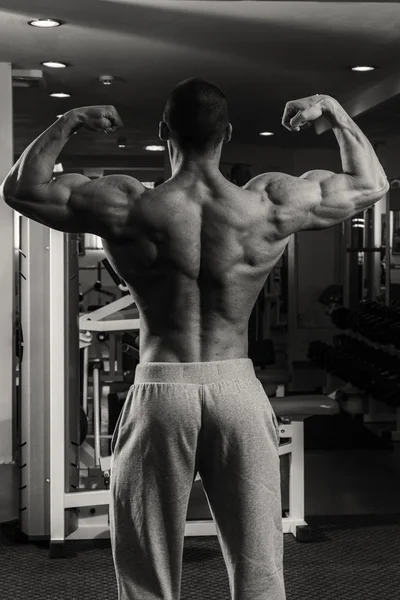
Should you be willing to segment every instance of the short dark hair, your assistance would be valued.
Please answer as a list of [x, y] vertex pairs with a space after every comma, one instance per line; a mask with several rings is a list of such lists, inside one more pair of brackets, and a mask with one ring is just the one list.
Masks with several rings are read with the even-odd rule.
[[229, 123], [227, 99], [224, 93], [216, 86], [200, 78], [191, 78], [180, 83], [171, 91], [167, 98], [163, 115], [163, 119], [167, 124], [173, 137], [182, 149], [193, 149], [199, 151], [203, 151], [210, 148], [216, 148], [223, 140], [224, 134]]

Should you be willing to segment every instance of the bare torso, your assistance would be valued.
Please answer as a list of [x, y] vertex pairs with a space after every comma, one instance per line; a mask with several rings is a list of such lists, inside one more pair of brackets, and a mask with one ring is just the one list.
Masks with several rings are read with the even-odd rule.
[[131, 220], [119, 243], [103, 240], [106, 254], [129, 288], [140, 312], [140, 350], [141, 362], [203, 362], [247, 357], [248, 345], [248, 321], [255, 302], [271, 270], [285, 250], [288, 239], [274, 238], [273, 226], [267, 219], [267, 198], [261, 192], [239, 188], [222, 177], [212, 182], [182, 180], [177, 176], [153, 190], [146, 189], [137, 199]]

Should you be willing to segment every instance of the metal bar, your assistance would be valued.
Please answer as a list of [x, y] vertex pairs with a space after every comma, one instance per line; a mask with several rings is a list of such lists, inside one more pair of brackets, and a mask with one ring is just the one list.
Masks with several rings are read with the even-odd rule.
[[297, 337], [298, 315], [298, 280], [297, 257], [297, 234], [292, 234], [289, 240], [287, 248], [287, 255], [288, 259], [287, 263], [288, 271], [288, 296], [289, 300], [288, 315], [288, 336], [289, 340], [288, 355], [289, 369], [292, 370], [294, 355], [293, 347]]
[[343, 284], [343, 305], [348, 308], [350, 307], [350, 256], [347, 252], [347, 244], [351, 237], [351, 222], [352, 221], [348, 220], [343, 223]]
[[116, 373], [115, 363], [116, 359], [116, 345], [117, 341], [116, 337], [118, 337], [112, 333], [111, 334], [109, 340], [108, 346], [109, 352], [109, 376], [113, 378], [115, 377]]
[[111, 331], [119, 331], [140, 330], [140, 319], [123, 319], [121, 320], [99, 321], [88, 321], [80, 322], [80, 329], [87, 331]]
[[94, 447], [94, 463], [96, 467], [100, 466], [101, 449], [100, 448], [100, 360], [99, 363], [94, 365], [93, 372], [93, 408], [94, 430], [94, 438], [95, 442]]
[[304, 421], [292, 422], [292, 451], [290, 455], [289, 503], [289, 514], [291, 519], [304, 519], [305, 498], [304, 481]]
[[348, 253], [349, 252], [381, 252], [382, 248], [383, 250], [385, 248], [382, 246], [378, 247], [358, 247], [360, 248], [353, 247], [349, 247], [346, 249]]
[[100, 308], [95, 311], [86, 314], [81, 316], [79, 320], [80, 322], [80, 328], [83, 329], [86, 327], [81, 323], [88, 321], [97, 321], [103, 319], [112, 315], [118, 312], [123, 309], [128, 307], [135, 303], [131, 295], [126, 295], [116, 300], [111, 303]]
[[[0, 221], [1, 227], [0, 250], [1, 254], [0, 283], [1, 313], [0, 312], [1, 326], [0, 353], [1, 360], [0, 379], [0, 387], [1, 391], [0, 400], [1, 427], [0, 444], [0, 462], [11, 464], [15, 453], [13, 446], [13, 425], [15, 417], [13, 409], [15, 402], [15, 392], [14, 375], [15, 371], [14, 340], [14, 253], [14, 211], [1, 199], [0, 204]], [[8, 62], [0, 62], [0, 69], [1, 134], [0, 157], [0, 182], [5, 178], [12, 164], [13, 150], [13, 126], [15, 122], [13, 118], [12, 83], [12, 65]]]
[[88, 411], [88, 377], [89, 355], [89, 346], [86, 346], [83, 350], [83, 408], [86, 415]]
[[115, 271], [108, 260], [104, 259], [101, 261], [105, 268], [116, 285], [117, 287], [123, 282], [122, 280]]
[[49, 343], [51, 360], [49, 365], [50, 379], [50, 519], [51, 541], [63, 541], [65, 528], [64, 512], [65, 456], [66, 451], [65, 444], [65, 361], [64, 330], [65, 324], [64, 303], [64, 234], [58, 231], [50, 230], [49, 283], [50, 309], [50, 328]]
[[[88, 507], [95, 506], [109, 505], [110, 501], [110, 490], [91, 490], [89, 491], [78, 492], [68, 493], [64, 494], [64, 508]], [[63, 527], [63, 521], [61, 518], [61, 523]]]
[[390, 190], [386, 197], [386, 221], [385, 219], [386, 227], [386, 242], [385, 263], [386, 267], [385, 272], [385, 303], [388, 307], [390, 304], [390, 295], [391, 275], [390, 271], [391, 265], [391, 224], [390, 213], [391, 215], [390, 206]]

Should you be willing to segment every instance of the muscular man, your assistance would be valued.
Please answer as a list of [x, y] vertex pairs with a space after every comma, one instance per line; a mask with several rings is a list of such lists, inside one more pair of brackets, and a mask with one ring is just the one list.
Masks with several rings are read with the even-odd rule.
[[168, 144], [172, 168], [172, 178], [151, 191], [133, 177], [114, 175], [91, 181], [81, 175], [65, 175], [52, 182], [53, 168], [58, 155], [73, 132], [82, 127], [94, 131], [115, 132], [122, 124], [113, 106], [87, 107], [70, 110], [28, 147], [6, 178], [2, 190], [5, 202], [24, 215], [63, 232], [89, 232], [101, 236], [107, 256], [127, 284], [139, 308], [141, 320], [140, 355], [135, 381], [122, 410], [112, 443], [113, 457], [110, 513], [112, 546], [120, 600], [178, 600], [186, 513], [193, 480], [199, 471], [218, 531], [233, 600], [284, 600], [283, 549], [278, 444], [275, 415], [247, 355], [247, 329], [250, 312], [270, 271], [284, 251], [290, 235], [299, 230], [328, 228], [370, 207], [388, 191], [388, 180], [367, 138], [333, 97], [319, 95], [287, 103], [282, 124], [293, 132], [307, 126], [323, 115], [330, 121], [340, 147], [343, 172], [311, 171], [298, 178], [278, 172], [259, 175], [240, 188], [225, 179], [219, 169], [222, 144], [232, 138], [225, 95], [215, 86], [202, 80], [192, 79], [181, 83], [168, 95], [159, 137]]

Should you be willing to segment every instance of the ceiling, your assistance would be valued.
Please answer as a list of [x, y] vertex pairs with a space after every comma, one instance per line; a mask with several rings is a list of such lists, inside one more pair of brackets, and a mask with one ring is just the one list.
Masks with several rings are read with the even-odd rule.
[[[228, 96], [235, 142], [270, 147], [324, 147], [336, 145], [332, 133], [317, 134], [312, 130], [297, 135], [285, 131], [280, 123], [284, 105], [288, 100], [317, 93], [330, 94], [345, 104], [396, 75], [400, 54], [400, 4], [396, 2], [347, 2], [160, 0], [0, 0], [0, 62], [11, 62], [14, 69], [44, 69], [44, 86], [32, 89], [14, 88], [15, 152], [19, 155], [26, 146], [55, 120], [56, 115], [76, 106], [114, 104], [126, 127], [118, 134], [127, 138], [128, 147], [122, 150], [117, 147], [116, 138], [85, 132], [68, 142], [64, 155], [109, 156], [115, 165], [121, 156], [149, 155], [142, 146], [157, 142], [158, 125], [167, 93], [180, 81], [193, 76], [201, 76], [219, 85]], [[383, 94], [360, 118], [365, 132], [373, 138], [400, 133], [400, 125], [393, 123], [393, 113], [398, 114], [400, 107], [398, 97], [393, 93], [390, 99]], [[44, 30], [27, 26], [29, 19], [51, 17], [65, 22], [62, 27]], [[57, 70], [41, 67], [40, 63], [46, 59], [70, 63], [69, 69]], [[353, 73], [348, 68], [355, 64], [372, 64], [380, 67], [369, 73]], [[113, 75], [116, 79], [112, 86], [104, 86], [97, 81], [101, 74]], [[64, 91], [71, 94], [71, 99], [59, 100], [49, 98], [49, 92]], [[266, 130], [275, 131], [275, 137], [263, 138], [257, 134]], [[385, 105], [389, 100], [392, 113], [388, 111]]]

